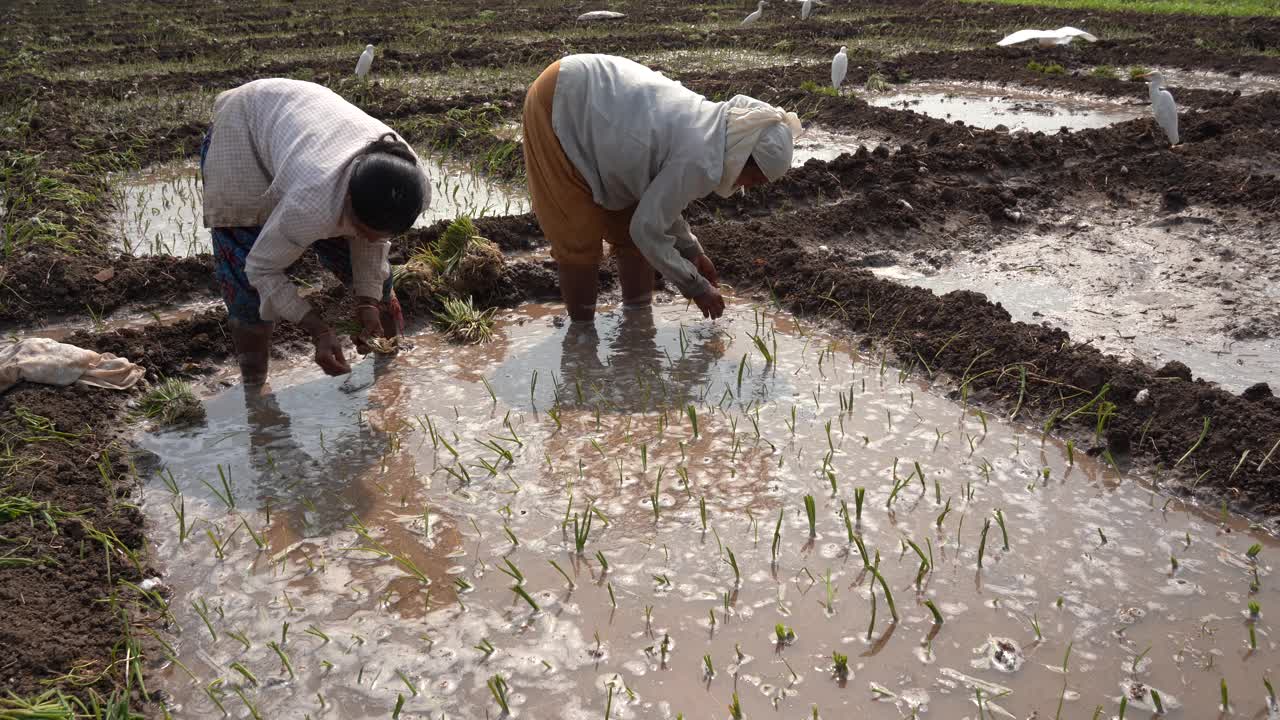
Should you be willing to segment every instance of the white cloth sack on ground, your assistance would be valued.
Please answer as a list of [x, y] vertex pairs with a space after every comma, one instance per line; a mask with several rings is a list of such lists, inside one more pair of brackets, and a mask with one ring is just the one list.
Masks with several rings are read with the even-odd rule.
[[121, 390], [132, 387], [145, 373], [144, 369], [125, 358], [119, 358], [109, 353], [100, 353], [45, 338], [26, 338], [16, 343], [0, 348], [0, 392], [4, 392], [20, 381], [62, 386], [78, 382], [85, 385]]

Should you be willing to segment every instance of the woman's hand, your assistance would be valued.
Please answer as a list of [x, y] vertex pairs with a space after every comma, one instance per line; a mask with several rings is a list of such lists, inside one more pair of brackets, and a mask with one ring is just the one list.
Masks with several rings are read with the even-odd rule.
[[331, 328], [327, 328], [322, 332], [312, 337], [315, 348], [315, 361], [327, 375], [334, 376], [351, 373], [351, 367], [346, 360], [338, 337]]
[[708, 256], [704, 254], [698, 254], [692, 261], [699, 273], [714, 287], [719, 287], [718, 277], [718, 273], [714, 264]]
[[373, 338], [390, 337], [384, 330], [381, 318], [381, 311], [379, 305], [374, 301], [364, 298], [358, 298], [354, 319], [362, 327], [362, 332], [354, 338], [357, 351], [362, 354], [368, 354], [372, 349], [368, 341]]
[[725, 302], [720, 292], [716, 288], [712, 288], [703, 294], [693, 298], [693, 302], [697, 305], [702, 312], [704, 317], [714, 319], [718, 318], [723, 314], [725, 307]]
[[303, 319], [300, 324], [303, 329], [311, 335], [315, 350], [314, 360], [326, 374], [333, 376], [350, 373], [351, 369], [345, 358], [339, 338], [332, 329], [324, 321], [317, 311], [311, 310]]

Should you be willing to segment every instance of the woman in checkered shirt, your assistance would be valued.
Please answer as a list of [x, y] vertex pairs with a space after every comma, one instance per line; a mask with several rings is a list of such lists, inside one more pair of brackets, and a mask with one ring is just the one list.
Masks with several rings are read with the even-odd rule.
[[309, 248], [356, 296], [355, 319], [364, 330], [356, 339], [357, 350], [367, 352], [369, 338], [396, 336], [404, 323], [391, 285], [387, 239], [407, 230], [430, 203], [430, 183], [415, 151], [388, 127], [321, 85], [289, 79], [264, 79], [221, 93], [215, 101], [213, 119], [201, 152], [204, 187], [204, 224], [212, 230], [216, 276], [228, 309], [233, 341], [245, 385], [260, 385], [267, 379], [270, 344], [275, 322], [282, 319], [300, 325], [314, 339], [316, 363], [330, 376], [351, 372], [337, 335], [286, 276], [286, 271]]

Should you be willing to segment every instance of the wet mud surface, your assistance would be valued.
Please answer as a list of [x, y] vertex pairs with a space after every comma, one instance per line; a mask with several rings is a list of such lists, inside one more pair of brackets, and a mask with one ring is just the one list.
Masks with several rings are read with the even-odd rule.
[[[1261, 383], [1276, 384], [1276, 214], [1280, 207], [1280, 20], [1177, 17], [1178, 34], [1155, 32], [1146, 16], [1094, 12], [1086, 25], [1107, 28], [1100, 43], [1047, 50], [990, 47], [1011, 26], [1082, 24], [1079, 12], [885, 0], [850, 13], [822, 6], [814, 23], [799, 25], [789, 2], [755, 28], [738, 28], [738, 7], [628, 5], [628, 19], [594, 35], [576, 24], [581, 4], [483, 14], [464, 6], [421, 7], [378, 0], [349, 16], [310, 6], [189, 7], [158, 19], [142, 12], [50, 3], [22, 6], [0, 46], [22, 62], [0, 71], [4, 197], [6, 243], [17, 219], [57, 242], [8, 246], [0, 270], [0, 327], [17, 334], [44, 326], [80, 345], [130, 356], [148, 368], [148, 378], [187, 377], [211, 392], [230, 384], [224, 312], [217, 308], [208, 256], [121, 256], [118, 217], [129, 205], [112, 196], [109, 179], [129, 170], [193, 158], [206, 126], [204, 114], [100, 109], [213, 91], [262, 76], [285, 75], [328, 83], [411, 138], [510, 185], [498, 193], [463, 182], [436, 189], [480, 215], [480, 232], [513, 257], [499, 282], [476, 292], [481, 305], [507, 307], [558, 292], [535, 219], [507, 200], [519, 191], [520, 152], [505, 129], [519, 117], [521, 80], [564, 53], [587, 51], [679, 58], [705, 50], [710, 69], [674, 60], [663, 70], [711, 98], [747, 93], [797, 110], [815, 130], [793, 171], [777, 183], [728, 200], [708, 199], [689, 209], [690, 222], [742, 300], [752, 293], [824, 323], [838, 336], [976, 406], [1073, 440], [1079, 454], [1096, 456], [1172, 495], [1193, 495], [1266, 521], [1279, 513], [1280, 404]], [[53, 518], [57, 533], [28, 517], [0, 525], [0, 553], [25, 560], [0, 580], [16, 656], [0, 659], [0, 689], [32, 694], [54, 677], [72, 693], [125, 687], [120, 617], [98, 600], [144, 575], [123, 550], [109, 551], [86, 527], [113, 532], [130, 552], [143, 547], [143, 518], [126, 502], [139, 482], [119, 459], [130, 444], [115, 433], [130, 426], [130, 399], [97, 391], [20, 388], [4, 396], [0, 424], [17, 430], [0, 485], [85, 516]], [[961, 113], [931, 117], [885, 104], [893, 95], [978, 83], [1072, 129], [1026, 132], [1015, 123], [982, 123]], [[1125, 79], [1134, 66], [1167, 69], [1182, 115], [1183, 145], [1171, 150], [1156, 138], [1143, 84]], [[779, 693], [793, 715], [805, 712], [785, 679], [760, 673], [743, 703], [760, 715]], [[800, 88], [803, 82], [825, 83], [830, 55], [842, 43], [852, 48], [848, 89], [839, 99]], [[349, 300], [312, 262], [294, 272], [318, 288], [313, 299], [333, 317], [344, 316]], [[1067, 107], [1086, 98], [1134, 113], [1090, 130], [1072, 126]], [[358, 86], [346, 77], [363, 42], [380, 45], [374, 83]], [[55, 443], [35, 439], [19, 406], [48, 416], [66, 437]], [[275, 360], [283, 369], [308, 351], [300, 334], [282, 327]], [[907, 715], [923, 687], [873, 677]], [[398, 262], [442, 231], [441, 223], [415, 229], [397, 246]], [[614, 715], [663, 712], [651, 687]], [[493, 84], [492, 92], [449, 88], [447, 75], [461, 71]], [[973, 668], [951, 664], [949, 694], [967, 696]], [[1191, 694], [1162, 678], [1154, 683], [1185, 704], [1201, 702], [1206, 679]], [[777, 66], [716, 68], [737, 51]], [[437, 308], [429, 301], [405, 308], [420, 331]], [[484, 678], [468, 670], [465, 696], [486, 700]], [[430, 74], [446, 78], [419, 88], [394, 78]], [[1034, 656], [1027, 633], [996, 632]], [[564, 641], [539, 620], [526, 625], [537, 637]], [[963, 650], [978, 657], [994, 646], [966, 637]], [[92, 462], [112, 442], [107, 480]], [[581, 626], [564, 652], [595, 643]], [[596, 716], [608, 690], [603, 680], [588, 707]], [[448, 642], [479, 641], [464, 623]], [[874, 74], [890, 84], [883, 94], [863, 87]], [[433, 621], [453, 622], [450, 610], [427, 607]], [[800, 675], [823, 676], [816, 653]], [[717, 665], [733, 656], [728, 645], [713, 650]], [[77, 624], [49, 625], [47, 618], [75, 616]], [[548, 606], [571, 611], [573, 602], [547, 598]], [[474, 531], [458, 524], [455, 541]], [[687, 677], [678, 693], [693, 698]]]

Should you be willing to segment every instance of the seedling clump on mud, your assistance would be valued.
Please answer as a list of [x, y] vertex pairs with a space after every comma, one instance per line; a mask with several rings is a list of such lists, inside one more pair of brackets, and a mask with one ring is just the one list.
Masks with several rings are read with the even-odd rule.
[[138, 403], [139, 413], [145, 418], [153, 421], [157, 426], [171, 426], [197, 423], [204, 420], [206, 415], [204, 406], [196, 396], [190, 384], [180, 380], [170, 378], [162, 381], [145, 393]]

